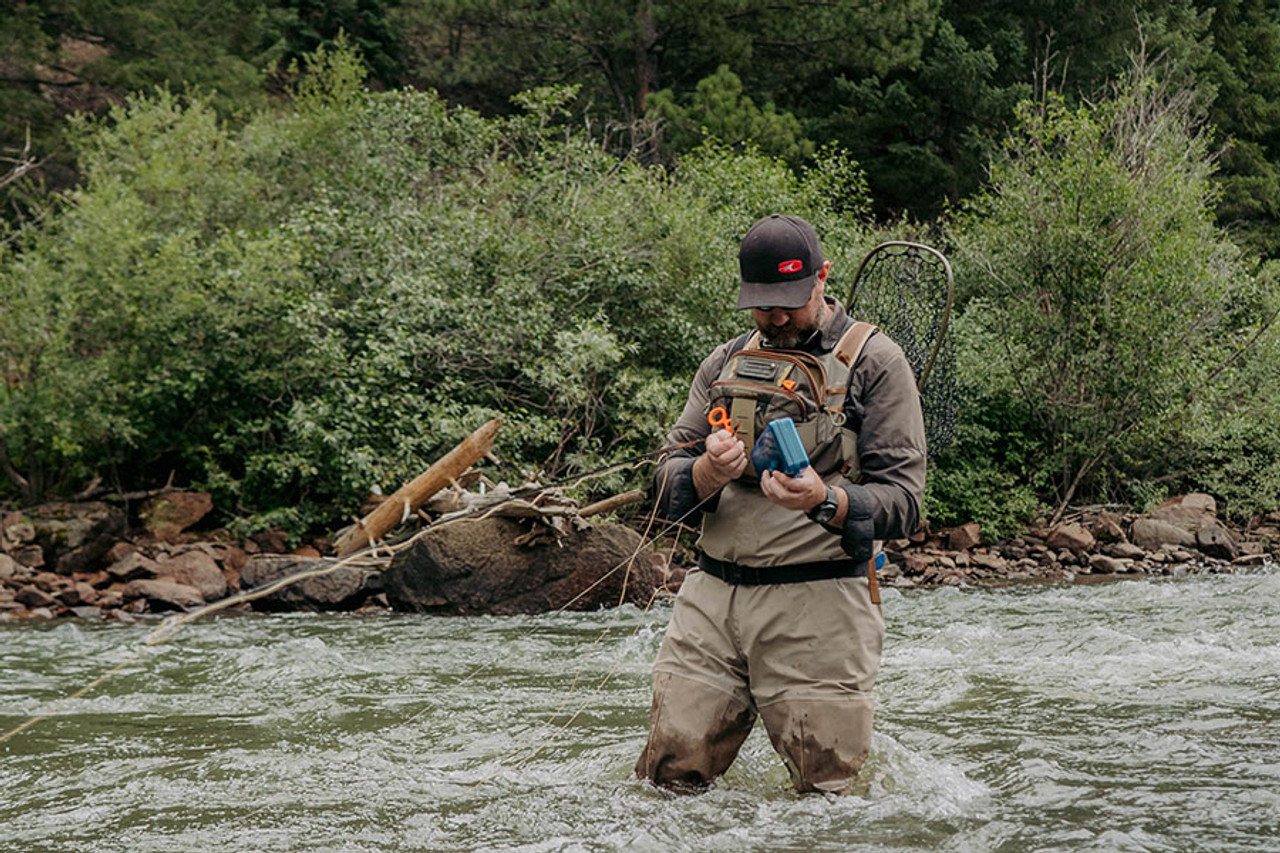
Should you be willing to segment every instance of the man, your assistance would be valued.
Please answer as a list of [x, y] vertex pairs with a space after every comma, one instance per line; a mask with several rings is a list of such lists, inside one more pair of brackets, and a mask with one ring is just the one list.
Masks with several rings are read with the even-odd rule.
[[[811, 224], [797, 217], [775, 214], [754, 223], [740, 245], [739, 309], [752, 309], [757, 331], [720, 345], [703, 361], [693, 381], [686, 406], [667, 441], [691, 445], [660, 460], [653, 489], [660, 510], [668, 519], [702, 520], [699, 566], [684, 579], [654, 670], [649, 739], [636, 765], [637, 776], [675, 790], [702, 790], [730, 766], [759, 714], [798, 791], [843, 792], [854, 782], [869, 751], [874, 687], [885, 629], [873, 569], [880, 540], [908, 536], [917, 526], [925, 481], [925, 430], [914, 376], [900, 348], [869, 324], [852, 322], [838, 302], [824, 295], [830, 269]], [[749, 460], [755, 437], [783, 412], [795, 422], [812, 464], [792, 477], [777, 470], [755, 471]], [[711, 429], [708, 413], [733, 420], [730, 428]]]

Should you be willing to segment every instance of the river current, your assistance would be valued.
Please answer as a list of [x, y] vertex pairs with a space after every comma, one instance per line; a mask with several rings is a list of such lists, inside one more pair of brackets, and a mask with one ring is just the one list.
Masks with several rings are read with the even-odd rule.
[[193, 623], [80, 699], [54, 704], [134, 655], [151, 625], [55, 623], [0, 626], [0, 733], [52, 708], [50, 716], [0, 747], [0, 851], [201, 851], [1076, 851], [1280, 851], [1280, 569], [1271, 567], [1246, 574], [993, 589], [885, 592], [887, 635], [872, 752], [856, 796], [796, 796], [759, 725], [728, 774], [705, 796], [671, 798], [631, 779], [631, 768], [646, 734], [649, 670], [671, 610], [665, 607], [512, 618], [448, 618], [412, 615], [246, 615]]

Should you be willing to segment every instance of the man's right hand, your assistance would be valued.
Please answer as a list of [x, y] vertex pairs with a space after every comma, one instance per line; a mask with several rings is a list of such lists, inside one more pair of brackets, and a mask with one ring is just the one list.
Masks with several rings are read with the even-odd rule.
[[747, 453], [744, 443], [728, 431], [723, 429], [711, 432], [706, 439], [706, 451], [693, 465], [694, 484], [700, 499], [705, 499], [728, 483], [740, 476], [745, 471], [747, 464]]

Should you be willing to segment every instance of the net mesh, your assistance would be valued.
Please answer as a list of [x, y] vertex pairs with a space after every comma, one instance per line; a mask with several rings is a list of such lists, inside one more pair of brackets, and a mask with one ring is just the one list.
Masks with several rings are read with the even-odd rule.
[[941, 253], [922, 244], [895, 242], [878, 245], [863, 261], [852, 285], [848, 306], [851, 316], [877, 325], [902, 348], [916, 376], [921, 395], [929, 453], [935, 455], [945, 449], [954, 437], [957, 385], [955, 353], [951, 338], [947, 334], [952, 300], [953, 278], [949, 263]]

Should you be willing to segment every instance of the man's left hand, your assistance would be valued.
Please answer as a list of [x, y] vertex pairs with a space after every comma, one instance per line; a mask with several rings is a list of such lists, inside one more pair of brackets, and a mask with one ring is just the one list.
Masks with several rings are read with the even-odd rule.
[[808, 511], [823, 501], [826, 496], [826, 485], [813, 467], [809, 465], [794, 478], [775, 470], [765, 471], [760, 480], [762, 493], [772, 502], [780, 506], [793, 510]]

